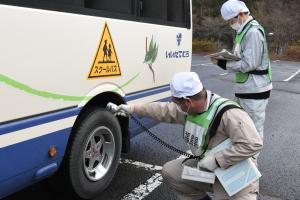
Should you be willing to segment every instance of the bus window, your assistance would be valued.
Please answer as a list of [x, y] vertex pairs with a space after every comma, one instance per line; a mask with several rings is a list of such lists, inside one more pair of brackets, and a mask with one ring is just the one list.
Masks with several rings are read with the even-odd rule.
[[122, 13], [127, 14], [134, 14], [133, 4], [134, 0], [85, 0], [84, 6], [87, 8], [101, 10], [112, 12]]
[[166, 0], [139, 0], [139, 8], [140, 10], [139, 14], [141, 18], [142, 17], [152, 19], [166, 20], [167, 18], [167, 9]]
[[83, 0], [40, 0], [41, 2], [45, 2], [54, 4], [58, 4], [69, 5], [83, 6], [84, 2]]
[[185, 12], [185, 8], [184, 1], [182, 0], [168, 0], [167, 15], [168, 22], [169, 21], [181, 23], [184, 23], [185, 18], [184, 14]]
[[138, 14], [141, 21], [157, 23], [167, 25], [190, 28], [190, 5], [188, 0], [138, 0], [138, 6], [139, 10]]
[[30, 7], [43, 8], [47, 8], [50, 6], [52, 7], [57, 5], [70, 6], [83, 6], [84, 4], [84, 0], [1, 0], [0, 3], [5, 3], [5, 4], [21, 6]]
[[62, 12], [75, 13], [94, 16], [106, 17], [134, 21], [139, 21], [147, 23], [158, 24], [179, 27], [184, 27], [190, 29], [190, 0], [0, 0], [0, 3], [19, 6], [49, 10], [53, 10]]

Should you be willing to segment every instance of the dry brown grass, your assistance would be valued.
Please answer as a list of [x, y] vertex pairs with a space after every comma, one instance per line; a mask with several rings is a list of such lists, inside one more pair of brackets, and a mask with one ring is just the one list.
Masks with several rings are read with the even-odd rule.
[[300, 46], [289, 46], [287, 49], [287, 56], [291, 59], [296, 60], [300, 60]]
[[217, 47], [215, 42], [210, 40], [194, 40], [193, 43], [193, 52], [195, 53], [208, 52], [212, 52], [216, 51]]

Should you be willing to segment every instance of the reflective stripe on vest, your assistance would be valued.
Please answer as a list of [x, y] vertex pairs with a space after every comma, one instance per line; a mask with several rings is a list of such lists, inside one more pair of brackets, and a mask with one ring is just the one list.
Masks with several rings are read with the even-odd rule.
[[195, 156], [203, 156], [205, 152], [209, 142], [210, 136], [209, 132], [210, 132], [211, 125], [213, 124], [215, 117], [220, 110], [225, 106], [230, 105], [234, 105], [238, 107], [240, 107], [238, 103], [234, 101], [226, 99], [227, 98], [218, 98], [210, 105], [207, 111], [199, 115], [187, 115], [184, 131], [183, 137], [185, 141], [189, 146]]
[[[249, 72], [245, 73], [241, 72], [237, 72], [235, 77], [236, 79], [236, 83], [243, 83], [247, 81], [249, 76], [249, 74], [262, 75], [268, 75], [270, 82], [272, 79], [272, 71], [270, 65], [270, 61], [268, 57], [269, 63], [268, 69], [264, 70], [256, 70]], [[253, 20], [252, 20], [242, 32], [238, 34], [237, 35], [235, 39], [236, 44], [240, 45], [245, 35], [252, 26], [257, 26], [259, 30], [263, 33], [265, 40], [264, 46], [264, 50], [265, 52], [268, 51], [267, 46], [267, 44], [265, 32], [263, 28], [257, 21]], [[240, 52], [241, 54], [243, 53], [241, 52]]]

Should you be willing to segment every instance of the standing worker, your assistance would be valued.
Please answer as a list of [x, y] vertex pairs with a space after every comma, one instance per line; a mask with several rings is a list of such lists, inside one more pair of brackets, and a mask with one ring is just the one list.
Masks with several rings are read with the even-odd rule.
[[266, 107], [269, 99], [272, 86], [271, 80], [272, 78], [272, 74], [270, 66], [270, 61], [268, 53], [268, 47], [266, 38], [266, 34], [263, 28], [250, 14], [249, 10], [244, 2], [237, 0], [229, 0], [223, 4], [221, 8], [221, 15], [237, 33], [235, 40], [234, 55], [238, 56], [241, 60], [235, 61], [217, 60], [212, 57], [212, 61], [223, 69], [235, 73], [235, 95], [239, 103], [242, 107], [251, 117], [262, 139], [263, 139], [263, 133]]
[[[198, 75], [194, 72], [182, 72], [174, 75], [170, 84], [173, 103], [163, 102], [155, 102], [143, 104], [127, 105], [123, 104], [118, 106], [116, 110], [117, 114], [124, 115], [124, 113], [135, 113], [140, 117], [150, 117], [159, 121], [183, 124], [184, 128], [183, 138], [188, 145], [194, 155], [204, 157], [199, 161], [194, 159], [190, 159], [184, 162], [184, 159], [178, 159], [167, 162], [163, 167], [162, 173], [165, 183], [173, 189], [178, 195], [180, 199], [189, 200], [199, 199], [208, 200], [207, 191], [214, 191], [215, 200], [235, 199], [244, 200], [256, 200], [259, 189], [258, 181], [251, 184], [231, 197], [228, 196], [223, 187], [217, 179], [213, 185], [184, 179], [181, 178], [183, 168], [182, 164], [194, 167], [200, 167], [213, 171], [218, 167], [227, 168], [243, 160], [250, 158], [256, 165], [256, 161], [251, 157], [258, 153], [262, 147], [262, 141], [251, 119], [245, 111], [241, 109], [236, 102], [223, 98], [205, 89], [200, 81]], [[224, 150], [216, 153], [203, 156], [205, 151], [216, 146], [230, 137], [233, 144], [230, 148]]]

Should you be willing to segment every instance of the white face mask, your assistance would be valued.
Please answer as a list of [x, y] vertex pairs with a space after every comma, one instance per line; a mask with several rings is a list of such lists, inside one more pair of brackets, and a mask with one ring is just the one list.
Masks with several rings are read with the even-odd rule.
[[241, 25], [239, 22], [240, 15], [239, 17], [238, 15], [237, 22], [231, 25], [230, 25], [232, 29], [237, 30], [235, 31], [239, 31], [243, 23], [243, 21]]
[[237, 31], [239, 31], [241, 27], [241, 25], [237, 22], [235, 23], [232, 25], [231, 24], [231, 28]]

